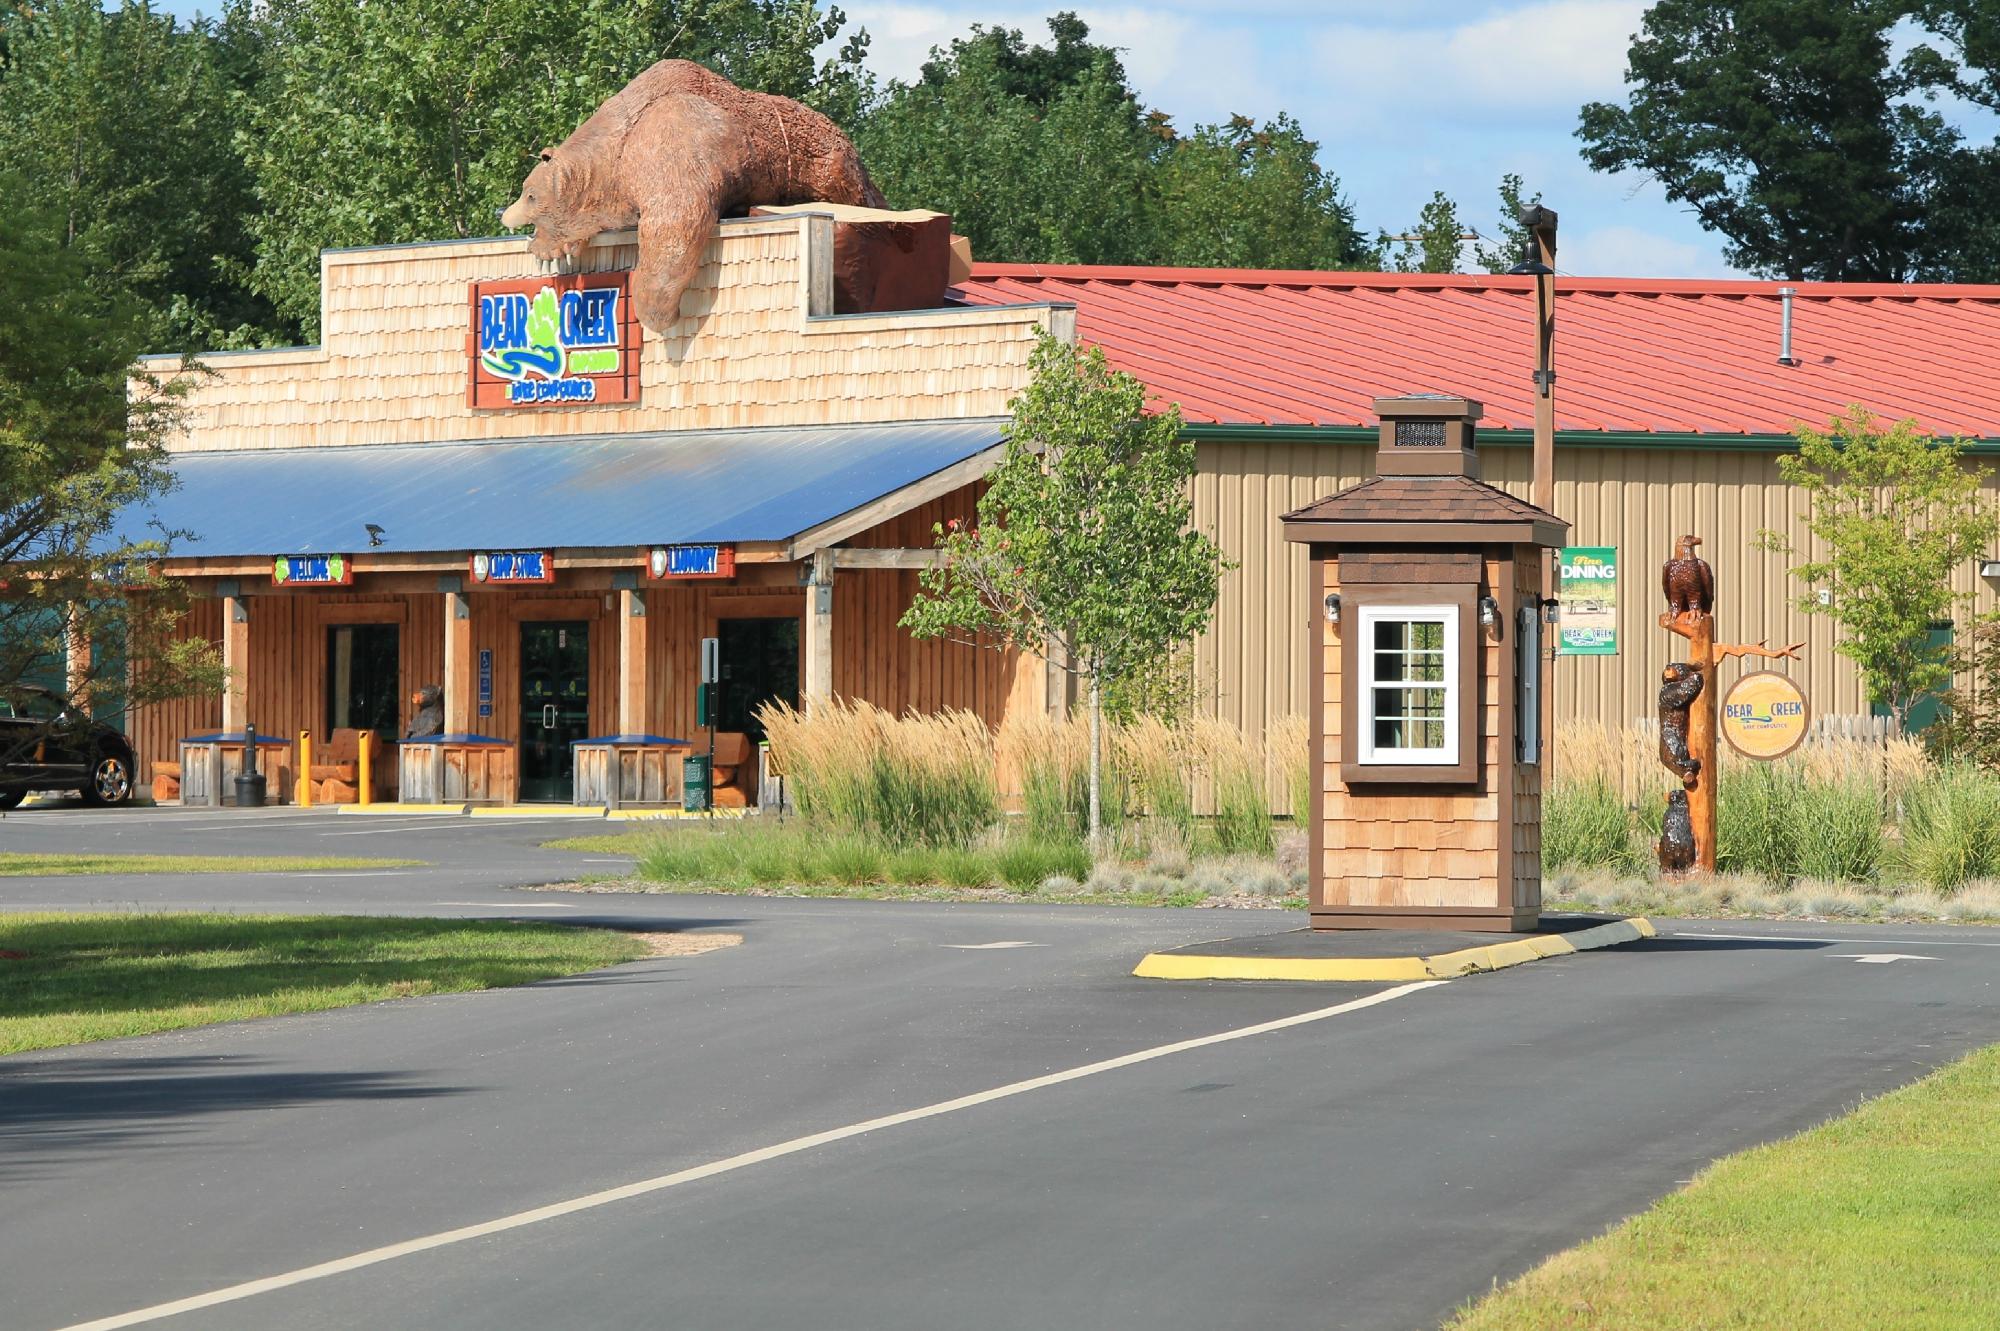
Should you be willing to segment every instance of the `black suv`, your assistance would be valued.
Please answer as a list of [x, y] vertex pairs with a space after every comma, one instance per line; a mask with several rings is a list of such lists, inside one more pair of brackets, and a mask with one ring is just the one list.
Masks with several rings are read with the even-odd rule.
[[18, 806], [30, 791], [76, 790], [88, 804], [125, 804], [133, 798], [135, 764], [127, 738], [110, 727], [81, 715], [60, 696], [39, 687], [20, 685], [0, 691], [0, 811]]

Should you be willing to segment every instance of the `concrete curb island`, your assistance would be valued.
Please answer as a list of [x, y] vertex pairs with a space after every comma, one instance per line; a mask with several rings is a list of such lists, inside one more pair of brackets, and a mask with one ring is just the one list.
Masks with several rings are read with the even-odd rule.
[[1428, 956], [1297, 957], [1205, 955], [1181, 952], [1151, 953], [1132, 972], [1135, 977], [1176, 980], [1237, 980], [1347, 982], [1400, 982], [1450, 978], [1511, 967], [1540, 959], [1607, 947], [1657, 936], [1656, 928], [1644, 917], [1634, 917], [1564, 934], [1543, 934]]

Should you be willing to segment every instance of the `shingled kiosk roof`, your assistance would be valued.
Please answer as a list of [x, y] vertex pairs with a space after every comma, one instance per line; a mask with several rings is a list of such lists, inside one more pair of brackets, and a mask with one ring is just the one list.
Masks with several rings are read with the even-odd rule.
[[[1284, 534], [1288, 540], [1348, 544], [1561, 544], [1570, 525], [1557, 516], [1478, 479], [1472, 427], [1482, 408], [1469, 399], [1410, 397], [1375, 401], [1385, 421], [1376, 476], [1283, 516]], [[1421, 446], [1398, 447], [1395, 420], [1453, 420], [1450, 434], [1435, 424]]]

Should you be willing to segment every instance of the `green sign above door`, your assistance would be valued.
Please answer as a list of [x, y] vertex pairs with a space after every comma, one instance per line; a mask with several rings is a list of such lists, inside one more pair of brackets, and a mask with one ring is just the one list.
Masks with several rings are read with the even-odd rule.
[[1560, 610], [1557, 655], [1617, 655], [1618, 564], [1616, 547], [1564, 547], [1560, 552], [1558, 587]]

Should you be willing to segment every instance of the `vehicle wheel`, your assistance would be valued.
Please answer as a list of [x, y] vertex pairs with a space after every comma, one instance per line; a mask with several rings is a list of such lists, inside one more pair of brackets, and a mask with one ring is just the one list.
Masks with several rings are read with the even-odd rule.
[[115, 754], [101, 754], [93, 768], [88, 783], [81, 792], [84, 802], [95, 805], [115, 805], [127, 803], [133, 798], [132, 772], [129, 762], [122, 756]]
[[10, 810], [20, 805], [26, 796], [26, 791], [0, 791], [0, 811]]

